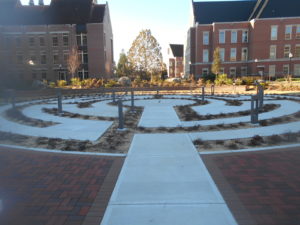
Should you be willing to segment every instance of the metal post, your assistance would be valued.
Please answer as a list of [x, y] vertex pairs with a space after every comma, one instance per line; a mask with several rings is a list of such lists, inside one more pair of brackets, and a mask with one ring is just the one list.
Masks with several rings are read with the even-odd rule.
[[113, 91], [112, 95], [113, 103], [117, 102], [116, 101], [116, 98], [115, 91]]
[[135, 111], [134, 110], [134, 91], [131, 91], [131, 112]]
[[211, 86], [211, 95], [214, 96], [215, 86], [213, 83]]
[[205, 88], [206, 87], [202, 86], [202, 102], [204, 102], [205, 98]]
[[58, 107], [58, 113], [61, 114], [62, 112], [62, 92], [60, 88], [57, 89], [57, 93]]
[[120, 98], [118, 101], [118, 106], [119, 120], [119, 124], [118, 128], [120, 129], [124, 129], [124, 125], [123, 110], [123, 106], [122, 101]]
[[254, 124], [258, 123], [258, 96], [256, 95], [252, 96], [251, 97], [251, 123]]

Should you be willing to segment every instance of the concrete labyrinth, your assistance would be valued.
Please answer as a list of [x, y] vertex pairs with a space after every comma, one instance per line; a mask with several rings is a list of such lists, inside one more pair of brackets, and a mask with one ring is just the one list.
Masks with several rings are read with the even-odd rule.
[[[179, 225], [183, 224], [196, 225], [238, 224], [235, 219], [202, 161], [202, 156], [197, 153], [205, 149], [214, 152], [215, 148], [207, 148], [213, 143], [223, 143], [229, 140], [233, 143], [229, 147], [236, 149], [244, 140], [257, 147], [259, 143], [272, 144], [282, 144], [286, 141], [297, 143], [300, 129], [300, 105], [298, 97], [272, 96], [267, 96], [264, 107], [259, 116], [261, 122], [257, 125], [251, 125], [249, 111], [250, 107], [249, 96], [218, 96], [207, 98], [205, 102], [199, 101], [199, 96], [177, 95], [160, 96], [156, 94], [155, 99], [151, 96], [135, 96], [135, 104], [134, 113], [130, 112], [130, 96], [119, 96], [123, 99], [125, 106], [125, 121], [131, 115], [131, 122], [126, 124], [123, 131], [117, 130], [118, 107], [111, 102], [110, 96], [85, 96], [71, 99], [67, 98], [63, 100], [63, 114], [57, 114], [55, 99], [51, 99], [17, 104], [17, 109], [13, 110], [7, 105], [1, 106], [0, 131], [5, 134], [42, 137], [51, 139], [55, 138], [78, 141], [101, 142], [104, 136], [110, 143], [131, 133], [130, 146], [125, 161], [101, 224], [108, 225], [128, 224], [133, 225], [147, 224], [166, 225]], [[64, 150], [73, 151], [72, 143]], [[17, 115], [18, 119], [12, 118]]]

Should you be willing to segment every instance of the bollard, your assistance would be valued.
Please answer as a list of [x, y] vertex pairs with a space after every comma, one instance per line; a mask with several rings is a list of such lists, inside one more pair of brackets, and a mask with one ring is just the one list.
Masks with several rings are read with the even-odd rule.
[[259, 109], [262, 109], [263, 108], [264, 100], [264, 90], [263, 86], [259, 84], [258, 86], [258, 90], [259, 104]]
[[57, 93], [58, 107], [58, 114], [61, 114], [62, 112], [62, 92], [60, 88], [57, 89]]
[[134, 91], [131, 91], [131, 112], [135, 111], [134, 110]]
[[113, 103], [116, 103], [116, 98], [115, 91], [113, 91], [112, 95]]
[[205, 88], [206, 87], [202, 86], [202, 102], [204, 102], [205, 98]]
[[258, 106], [259, 108], [258, 101], [258, 96], [256, 95], [252, 96], [251, 97], [251, 123], [253, 124], [257, 124], [258, 122], [258, 117], [259, 111]]
[[124, 125], [123, 110], [123, 106], [122, 101], [120, 98], [118, 101], [118, 106], [119, 120], [119, 124], [118, 129], [124, 129]]
[[12, 107], [13, 108], [15, 108], [15, 90], [10, 90], [9, 92], [9, 96]]
[[213, 83], [211, 86], [211, 95], [214, 96], [215, 86]]
[[158, 89], [156, 94], [159, 95], [159, 91]]

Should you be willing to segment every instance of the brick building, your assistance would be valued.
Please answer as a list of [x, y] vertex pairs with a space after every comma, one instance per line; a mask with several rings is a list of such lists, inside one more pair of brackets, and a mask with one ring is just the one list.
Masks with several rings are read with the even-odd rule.
[[179, 44], [170, 44], [170, 46], [168, 50], [169, 59], [168, 66], [168, 77], [173, 78], [181, 78], [183, 75], [183, 60], [184, 50], [184, 46]]
[[232, 77], [247, 75], [259, 75], [265, 79], [270, 79], [288, 74], [300, 76], [300, 0], [244, 0], [242, 1], [193, 2], [193, 26], [189, 29], [185, 55], [185, 71], [186, 75], [194, 74], [198, 78], [205, 74], [210, 73], [213, 60], [213, 52], [219, 46], [222, 65], [219, 73], [225, 73]]
[[50, 5], [44, 5], [42, 0], [39, 1], [39, 5], [22, 5], [19, 0], [1, 0], [0, 5], [0, 67], [1, 69], [0, 78], [2, 82], [17, 81], [29, 81], [45, 79], [49, 81], [54, 81], [60, 79], [70, 80], [70, 76], [67, 67], [67, 60], [73, 47], [78, 49], [79, 57], [81, 64], [77, 72], [78, 77], [83, 78], [98, 78], [111, 76], [113, 72], [113, 37], [108, 4], [97, 4], [92, 0], [52, 0]]

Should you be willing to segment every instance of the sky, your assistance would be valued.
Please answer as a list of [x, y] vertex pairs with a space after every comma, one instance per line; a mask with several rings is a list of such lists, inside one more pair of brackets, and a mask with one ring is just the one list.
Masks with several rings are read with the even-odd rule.
[[[112, 24], [114, 39], [114, 54], [116, 63], [118, 63], [118, 58], [123, 48], [126, 54], [127, 53], [132, 43], [142, 29], [150, 29], [162, 48], [163, 57], [165, 62], [167, 61], [167, 51], [169, 44], [185, 44], [187, 31], [189, 26], [191, 7], [191, 0], [111, 0], [107, 0], [109, 7]], [[21, 0], [22, 4], [28, 4], [29, 0]], [[99, 5], [107, 2], [103, 0], [98, 0]], [[51, 0], [44, 0], [45, 4], [49, 4]], [[39, 0], [34, 0], [36, 5]]]

